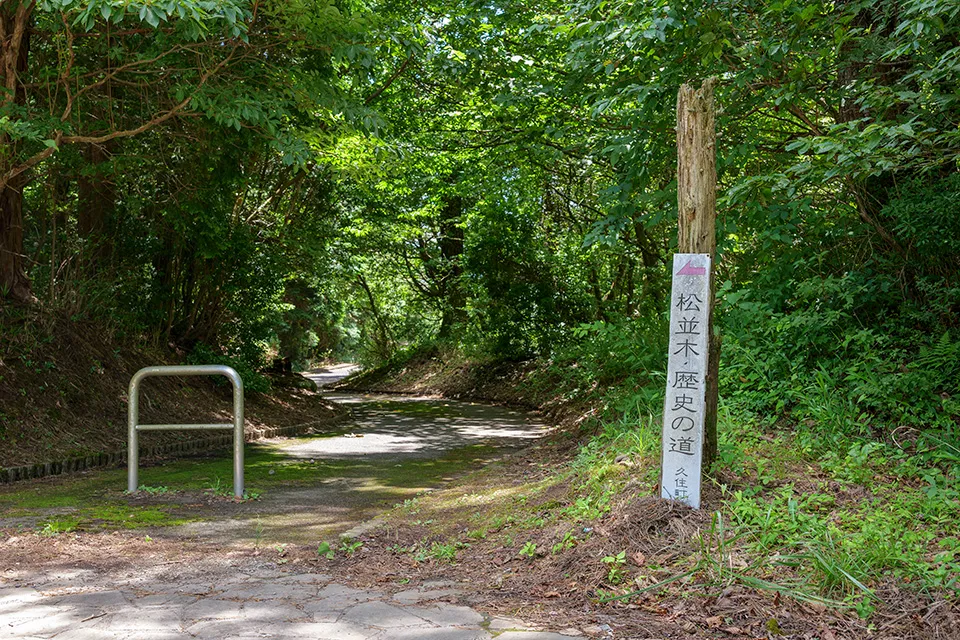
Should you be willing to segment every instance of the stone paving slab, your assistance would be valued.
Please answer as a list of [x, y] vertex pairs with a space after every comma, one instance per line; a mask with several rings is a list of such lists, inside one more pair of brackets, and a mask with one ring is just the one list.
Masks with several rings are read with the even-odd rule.
[[358, 589], [334, 582], [330, 576], [319, 574], [286, 574], [273, 570], [231, 568], [227, 575], [204, 575], [204, 571], [184, 569], [182, 576], [162, 575], [152, 582], [141, 574], [122, 577], [85, 572], [26, 574], [0, 580], [0, 640], [218, 640], [266, 638], [288, 638], [296, 640], [583, 640], [581, 636], [542, 631], [519, 621], [488, 617], [469, 607], [434, 601], [459, 592], [453, 583], [430, 583], [389, 596], [379, 591]]
[[569, 640], [571, 636], [555, 633], [539, 631], [509, 631], [497, 636], [497, 640]]
[[[215, 640], [266, 638], [325, 640], [539, 640], [573, 639], [581, 636], [549, 633], [518, 621], [491, 618], [471, 608], [440, 602], [470, 591], [468, 587], [449, 581], [431, 581], [391, 596], [380, 591], [355, 589], [304, 567], [301, 574], [273, 563], [215, 554], [208, 561], [170, 562], [145, 558], [109, 569], [55, 564], [31, 569], [14, 569], [0, 565], [0, 640], [170, 640], [174, 639]], [[544, 434], [546, 426], [523, 412], [479, 405], [396, 397], [341, 396], [354, 409], [354, 430], [366, 434], [362, 440], [343, 437], [292, 441], [283, 450], [293, 459], [326, 457], [353, 460], [419, 460], [478, 443], [514, 448], [528, 444]], [[310, 488], [307, 501], [298, 488], [287, 501], [273, 504], [291, 519], [276, 535], [299, 536], [330, 507], [338, 522], [344, 517], [340, 503], [347, 486], [338, 490]], [[242, 539], [242, 525], [254, 532], [252, 513], [249, 518], [202, 524], [198, 539], [231, 545]], [[188, 531], [172, 527], [171, 537], [189, 535]]]
[[386, 631], [384, 635], [378, 636], [376, 640], [488, 640], [494, 637], [490, 633], [482, 630], [438, 628], [424, 630], [420, 629], [403, 629]]
[[447, 626], [482, 625], [485, 621], [484, 616], [469, 607], [446, 604], [420, 608], [409, 608], [409, 612], [435, 625]]
[[409, 604], [414, 604], [426, 600], [431, 600], [459, 594], [460, 590], [452, 588], [443, 588], [441, 589], [429, 589], [425, 590], [415, 589], [407, 590], [394, 594], [392, 598], [394, 601]]

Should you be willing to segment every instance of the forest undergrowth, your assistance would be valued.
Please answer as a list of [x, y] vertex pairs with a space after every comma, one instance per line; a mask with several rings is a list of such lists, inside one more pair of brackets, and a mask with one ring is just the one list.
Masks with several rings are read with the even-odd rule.
[[[527, 455], [509, 481], [478, 482], [398, 507], [392, 551], [417, 565], [455, 561], [459, 570], [490, 553], [501, 557], [495, 571], [519, 562], [529, 594], [539, 594], [545, 604], [572, 591], [595, 607], [646, 607], [696, 592], [715, 603], [741, 591], [794, 602], [801, 609], [748, 619], [704, 608], [697, 623], [702, 628], [770, 631], [793, 624], [793, 631], [888, 637], [937, 637], [936, 633], [955, 633], [960, 562], [960, 503], [955, 373], [960, 349], [949, 330], [935, 336], [916, 333], [898, 349], [891, 348], [892, 335], [860, 328], [843, 308], [814, 322], [801, 311], [758, 319], [765, 310], [739, 296], [721, 296], [725, 337], [722, 360], [718, 459], [709, 471], [701, 512], [665, 509], [657, 492], [666, 347], [656, 326], [597, 322], [580, 327], [566, 347], [541, 360], [505, 364], [436, 345], [412, 350], [346, 384], [383, 390], [428, 392], [543, 407], [560, 429], [552, 442]], [[819, 629], [786, 620], [817, 618], [817, 611], [832, 611], [837, 625]], [[431, 525], [411, 529], [410, 520]]]
[[[101, 318], [71, 317], [49, 309], [9, 306], [0, 308], [0, 469], [117, 452], [127, 448], [127, 391], [132, 375], [145, 366], [180, 364], [226, 364], [237, 369], [245, 383], [247, 429], [252, 435], [263, 429], [334, 420], [343, 412], [306, 386], [313, 384], [298, 376], [264, 375], [238, 359], [199, 350], [186, 354], [123, 327], [106, 325]], [[141, 419], [162, 423], [220, 422], [229, 419], [232, 409], [231, 389], [225, 380], [192, 377], [148, 379], [141, 388]], [[145, 434], [143, 449], [206, 437], [203, 432], [165, 432]]]

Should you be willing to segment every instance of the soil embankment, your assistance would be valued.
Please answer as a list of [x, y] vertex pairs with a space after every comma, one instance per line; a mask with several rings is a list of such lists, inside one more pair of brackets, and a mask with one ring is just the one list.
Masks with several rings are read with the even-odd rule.
[[425, 349], [402, 361], [388, 363], [372, 369], [361, 371], [331, 386], [340, 390], [374, 393], [395, 393], [413, 395], [438, 395], [451, 398], [462, 398], [478, 401], [534, 408], [540, 407], [535, 391], [530, 385], [525, 385], [536, 369], [531, 362], [498, 362], [484, 363], [462, 359], [458, 355], [442, 353], [437, 349]]
[[[116, 464], [123, 460], [127, 435], [127, 389], [132, 375], [143, 366], [178, 364], [184, 360], [181, 352], [107, 334], [94, 324], [21, 311], [17, 316], [8, 310], [0, 315], [0, 483]], [[291, 434], [335, 421], [344, 415], [342, 409], [325, 399], [307, 379], [276, 378], [270, 394], [246, 393], [246, 430], [248, 439]], [[213, 378], [152, 378], [143, 383], [140, 402], [141, 420], [146, 423], [204, 423], [229, 421], [232, 409], [231, 386]], [[152, 432], [141, 436], [142, 456], [169, 455], [227, 445], [231, 434], [195, 432]]]
[[577, 426], [594, 413], [592, 398], [585, 395], [566, 393], [568, 385], [543, 363], [536, 361], [502, 361], [480, 362], [468, 359], [455, 352], [444, 352], [434, 347], [416, 353], [410, 357], [357, 373], [332, 386], [336, 390], [372, 393], [386, 393], [416, 395], [435, 395], [448, 398], [490, 403], [540, 411], [544, 417], [555, 424], [565, 426]]

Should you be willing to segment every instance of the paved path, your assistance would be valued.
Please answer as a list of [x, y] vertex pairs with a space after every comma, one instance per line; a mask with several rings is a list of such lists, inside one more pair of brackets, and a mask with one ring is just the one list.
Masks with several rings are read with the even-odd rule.
[[390, 596], [337, 584], [329, 575], [286, 573], [268, 566], [224, 567], [198, 566], [171, 567], [167, 563], [128, 575], [105, 574], [89, 570], [66, 570], [53, 575], [23, 573], [0, 582], [0, 638], [76, 640], [165, 640], [195, 638], [202, 640], [269, 638], [355, 640], [571, 640], [571, 636], [538, 631], [516, 620], [485, 616], [468, 607], [429, 601], [458, 593], [452, 583], [431, 583]]
[[[231, 506], [217, 517], [150, 533], [155, 536], [187, 536], [221, 544], [259, 540], [272, 544], [295, 543], [305, 544], [335, 537], [422, 491], [439, 487], [450, 477], [438, 477], [429, 460], [472, 450], [459, 469], [450, 468], [453, 475], [478, 467], [483, 461], [529, 445], [545, 434], [548, 428], [533, 414], [503, 407], [435, 398], [331, 393], [327, 397], [351, 409], [351, 416], [332, 436], [280, 439], [267, 445], [286, 461], [315, 465], [319, 476], [312, 484], [269, 490], [258, 500]], [[422, 475], [401, 472], [404, 464], [425, 470]], [[336, 464], [343, 475], [332, 477], [324, 470]], [[248, 487], [256, 488], [255, 482], [248, 479]]]
[[320, 367], [302, 374], [312, 380], [321, 388], [335, 383], [361, 369], [357, 364], [343, 363]]
[[[4, 549], [0, 539], [0, 638], [76, 640], [164, 640], [186, 638], [217, 640], [263, 638], [339, 640], [571, 640], [577, 630], [567, 630], [567, 635], [536, 630], [519, 621], [486, 616], [470, 608], [441, 601], [456, 597], [464, 587], [449, 583], [429, 583], [393, 595], [341, 585], [328, 575], [281, 570], [276, 564], [212, 553], [208, 561], [171, 561], [163, 556], [128, 560], [113, 567], [77, 568], [65, 562], [37, 568], [3, 566]], [[417, 460], [470, 444], [483, 443], [499, 448], [522, 445], [541, 434], [542, 426], [523, 413], [481, 405], [409, 398], [333, 395], [335, 399], [351, 405], [355, 413], [344, 437], [291, 441], [284, 453], [295, 458], [321, 459]], [[330, 519], [332, 491], [321, 487], [289, 493], [297, 499], [267, 496], [255, 510], [286, 514], [290, 530], [302, 531]], [[241, 511], [221, 522], [227, 526], [198, 526], [193, 533], [201, 544], [226, 535], [239, 540], [254, 514]], [[343, 369], [317, 373], [317, 382], [328, 383], [343, 376]], [[364, 489], [347, 485], [337, 490], [344, 495]], [[340, 530], [352, 524], [341, 520]]]

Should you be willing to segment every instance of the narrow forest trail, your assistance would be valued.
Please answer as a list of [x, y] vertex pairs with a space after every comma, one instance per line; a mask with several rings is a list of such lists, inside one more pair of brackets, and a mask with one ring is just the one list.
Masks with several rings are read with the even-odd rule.
[[[329, 393], [328, 398], [350, 408], [352, 416], [333, 432], [307, 437], [277, 439], [260, 445], [270, 453], [269, 461], [254, 463], [261, 479], [265, 464], [268, 476], [290, 477], [290, 483], [265, 490], [258, 499], [241, 503], [221, 502], [207, 518], [203, 511], [179, 510], [178, 516], [202, 518], [180, 526], [157, 529], [156, 536], [184, 536], [221, 543], [309, 544], [329, 539], [361, 525], [382, 510], [440, 486], [456, 476], [477, 469], [506, 452], [528, 445], [546, 433], [546, 426], [533, 414], [502, 407], [437, 398], [343, 393]], [[341, 380], [353, 367], [342, 366], [308, 373], [320, 386]], [[257, 475], [247, 481], [247, 486], [258, 493]]]
[[[134, 525], [154, 538], [187, 539], [227, 545], [316, 544], [353, 529], [384, 510], [478, 468], [509, 451], [529, 445], [546, 432], [546, 426], [533, 414], [501, 407], [438, 398], [332, 393], [327, 397], [350, 408], [350, 417], [330, 430], [301, 437], [269, 439], [246, 445], [245, 486], [252, 499], [238, 502], [230, 498], [231, 460], [222, 452], [203, 457], [157, 463], [141, 468], [140, 481], [145, 490], [133, 496], [123, 494], [125, 469], [106, 470], [3, 487], [0, 491], [0, 527], [34, 528], [53, 522], [56, 529], [99, 531], [112, 528], [117, 510], [130, 514], [124, 528]], [[353, 365], [341, 365], [312, 371], [307, 375], [321, 386], [336, 382], [356, 369]], [[149, 527], [151, 518], [159, 526]]]
[[[486, 615], [468, 607], [471, 588], [456, 581], [411, 583], [409, 578], [383, 589], [355, 589], [322, 572], [323, 558], [287, 560], [286, 545], [315, 545], [326, 539], [337, 549], [336, 536], [361, 524], [392, 504], [431, 489], [510, 450], [532, 443], [547, 430], [532, 414], [504, 408], [438, 399], [335, 393], [330, 397], [351, 407], [351, 416], [337, 432], [257, 443], [248, 447], [247, 487], [260, 496], [239, 503], [209, 490], [179, 489], [178, 481], [195, 487], [199, 477], [228, 470], [223, 461], [191, 460], [147, 467], [141, 475], [152, 492], [123, 496], [123, 470], [98, 471], [71, 478], [50, 478], [30, 484], [18, 510], [20, 528], [11, 529], [8, 514], [0, 515], [0, 638], [210, 638], [295, 638], [377, 640], [424, 638], [562, 640], [574, 634], [545, 632], [515, 619]], [[143, 512], [161, 513], [170, 521], [187, 520], [182, 524], [113, 532], [91, 513], [124, 506], [138, 525]], [[33, 510], [34, 527], [47, 523], [39, 533], [22, 525], [33, 493], [60, 496], [59, 507]], [[310, 374], [322, 384], [341, 377], [346, 367]], [[60, 533], [49, 525], [73, 517], [74, 527]]]

